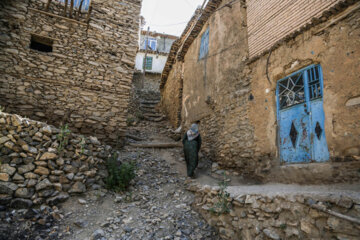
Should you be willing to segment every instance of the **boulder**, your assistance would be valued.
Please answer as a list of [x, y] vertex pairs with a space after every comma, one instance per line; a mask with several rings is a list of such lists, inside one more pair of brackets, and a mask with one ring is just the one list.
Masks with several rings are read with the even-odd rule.
[[28, 165], [23, 165], [19, 167], [18, 168], [18, 172], [19, 174], [23, 174], [31, 171], [35, 169], [35, 165], [31, 164], [26, 164]]
[[83, 183], [79, 182], [76, 182], [71, 188], [68, 192], [71, 193], [84, 193], [86, 191], [86, 187]]
[[8, 164], [2, 164], [0, 167], [0, 172], [5, 173], [6, 173], [11, 176], [16, 172], [16, 168], [12, 167]]
[[8, 174], [6, 173], [0, 173], [0, 181], [8, 182], [10, 178]]
[[10, 206], [11, 208], [20, 209], [26, 209], [31, 207], [33, 203], [31, 200], [27, 199], [20, 198], [16, 198], [11, 201]]
[[49, 160], [53, 160], [57, 158], [58, 157], [57, 154], [49, 152], [45, 152], [40, 158], [41, 161]]
[[37, 190], [35, 191], [39, 191], [45, 189], [50, 188], [54, 185], [46, 178], [45, 179], [38, 183], [35, 188]]
[[49, 205], [57, 205], [58, 203], [66, 201], [69, 197], [69, 194], [64, 192], [61, 192], [61, 193], [54, 197], [48, 198], [46, 202]]
[[17, 184], [10, 182], [0, 182], [0, 194], [7, 194], [12, 195], [14, 191], [16, 191], [18, 188]]
[[41, 166], [38, 166], [34, 171], [34, 173], [41, 175], [49, 175], [50, 171], [46, 168]]

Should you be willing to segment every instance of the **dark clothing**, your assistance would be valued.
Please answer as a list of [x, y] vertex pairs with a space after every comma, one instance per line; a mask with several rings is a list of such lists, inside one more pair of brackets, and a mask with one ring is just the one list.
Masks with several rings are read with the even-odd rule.
[[185, 159], [187, 166], [187, 174], [189, 177], [193, 177], [194, 176], [194, 172], [198, 164], [198, 153], [201, 147], [202, 140], [200, 135], [194, 139], [190, 141], [189, 142], [188, 137], [186, 132], [182, 141], [183, 142]]

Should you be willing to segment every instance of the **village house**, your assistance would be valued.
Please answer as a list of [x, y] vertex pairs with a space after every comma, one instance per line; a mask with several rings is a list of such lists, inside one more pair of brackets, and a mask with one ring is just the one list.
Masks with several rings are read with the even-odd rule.
[[5, 0], [0, 2], [0, 104], [8, 113], [15, 113], [58, 126], [68, 124], [71, 130], [78, 133], [94, 135], [101, 139], [114, 143], [118, 137], [124, 134], [132, 80], [134, 69], [138, 38], [139, 20], [141, 0], [106, 1], [100, 0], [71, 1], [57, 0], [52, 1], [44, 0]]
[[236, 169], [244, 176], [264, 181], [296, 183], [352, 182], [360, 179], [360, 111], [359, 56], [360, 10], [358, 1], [331, 0], [327, 1], [284, 0], [264, 1], [209, 0], [205, 8], [197, 10], [179, 39], [173, 45], [162, 75], [161, 83], [162, 107], [174, 127], [187, 127], [194, 122], [199, 122], [204, 144], [204, 151], [223, 167]]
[[[148, 31], [140, 30], [140, 35], [137, 54], [136, 55], [136, 59], [134, 79], [136, 85], [140, 85], [140, 80], [143, 80], [143, 88], [148, 90], [152, 90], [158, 92], [160, 83], [161, 74], [163, 70], [171, 47], [173, 43], [178, 37], [171, 35]], [[144, 59], [146, 54], [146, 60]]]

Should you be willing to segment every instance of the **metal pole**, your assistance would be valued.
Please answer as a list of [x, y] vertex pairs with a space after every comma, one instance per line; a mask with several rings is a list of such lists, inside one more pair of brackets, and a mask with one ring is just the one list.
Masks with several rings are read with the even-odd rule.
[[141, 88], [145, 87], [144, 86], [145, 73], [146, 67], [147, 50], [148, 48], [148, 38], [150, 27], [148, 27], [145, 39], [145, 54], [143, 62], [143, 75], [141, 83]]

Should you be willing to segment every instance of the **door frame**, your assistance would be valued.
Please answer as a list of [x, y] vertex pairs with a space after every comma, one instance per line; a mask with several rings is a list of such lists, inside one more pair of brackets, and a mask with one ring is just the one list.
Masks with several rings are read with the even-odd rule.
[[[295, 162], [286, 162], [281, 159], [281, 145], [280, 130], [281, 126], [280, 117], [280, 113], [279, 88], [279, 82], [297, 74], [303, 72], [304, 76], [304, 92], [305, 96], [306, 111], [310, 113], [309, 128], [313, 130], [312, 124], [311, 108], [310, 99], [309, 86], [309, 82], [308, 76], [305, 76], [308, 71], [307, 70], [315, 67], [319, 67], [319, 79], [321, 95], [321, 100], [323, 104], [324, 93], [323, 74], [321, 64], [312, 64], [307, 66], [289, 74], [282, 78], [276, 81], [276, 88], [275, 95], [276, 105], [277, 127], [276, 131], [277, 141], [277, 147], [279, 155], [279, 160], [281, 164], [298, 164]], [[311, 157], [313, 154], [313, 145], [310, 140], [310, 153]], [[325, 132], [325, 117], [324, 120], [324, 127], [323, 131]], [[308, 162], [297, 162], [300, 163], [309, 163], [313, 161]], [[319, 100], [316, 99], [312, 101]], [[325, 137], [326, 140], [326, 134]]]

